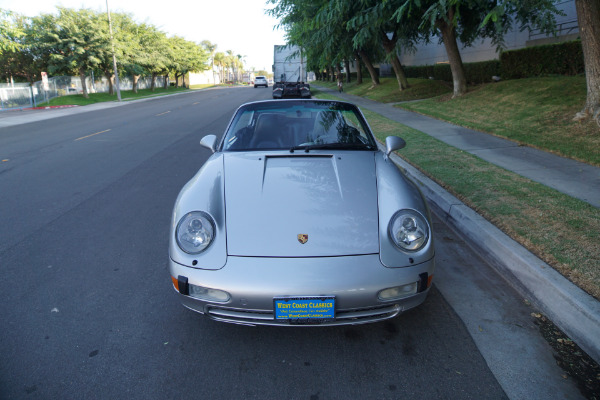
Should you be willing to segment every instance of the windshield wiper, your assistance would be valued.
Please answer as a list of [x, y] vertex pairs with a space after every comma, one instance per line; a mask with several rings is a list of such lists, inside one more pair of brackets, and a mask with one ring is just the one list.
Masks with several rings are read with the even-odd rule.
[[374, 146], [367, 144], [357, 143], [353, 144], [345, 143], [325, 143], [321, 144], [299, 145], [290, 148], [290, 153], [292, 153], [296, 150], [303, 150], [307, 153], [311, 150], [329, 150], [333, 149], [340, 150], [375, 150]]

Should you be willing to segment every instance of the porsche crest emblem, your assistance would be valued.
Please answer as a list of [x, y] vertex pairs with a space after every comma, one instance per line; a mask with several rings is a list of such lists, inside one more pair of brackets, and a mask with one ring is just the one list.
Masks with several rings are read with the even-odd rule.
[[297, 236], [298, 240], [301, 244], [305, 244], [308, 240], [308, 234], [298, 234]]

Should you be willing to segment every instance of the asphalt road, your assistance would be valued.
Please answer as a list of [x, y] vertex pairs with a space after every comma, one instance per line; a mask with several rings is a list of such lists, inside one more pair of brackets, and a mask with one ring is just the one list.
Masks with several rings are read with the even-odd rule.
[[[252, 328], [214, 322], [183, 308], [174, 294], [166, 266], [170, 216], [177, 193], [210, 155], [197, 144], [202, 136], [212, 133], [220, 135], [236, 107], [246, 101], [270, 98], [271, 90], [238, 88], [202, 91], [0, 129], [0, 161], [0, 183], [0, 398], [72, 399], [231, 398], [283, 399], [394, 398], [502, 399], [507, 397], [482, 356], [464, 324], [434, 285], [425, 304], [391, 321], [363, 326], [296, 329], [265, 327]], [[455, 263], [481, 262], [458, 237], [436, 222], [445, 239], [437, 241], [441, 256], [459, 250], [467, 254]]]

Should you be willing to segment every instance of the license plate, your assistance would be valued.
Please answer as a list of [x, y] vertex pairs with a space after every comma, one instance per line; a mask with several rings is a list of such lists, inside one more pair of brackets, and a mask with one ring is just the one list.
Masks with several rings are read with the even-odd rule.
[[275, 319], [282, 320], [298, 321], [307, 320], [326, 320], [335, 318], [335, 298], [332, 296], [326, 296], [324, 297], [283, 297], [274, 299]]

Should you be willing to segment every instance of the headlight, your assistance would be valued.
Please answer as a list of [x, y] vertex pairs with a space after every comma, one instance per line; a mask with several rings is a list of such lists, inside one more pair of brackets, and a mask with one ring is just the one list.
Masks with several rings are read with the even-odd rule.
[[405, 210], [397, 211], [392, 218], [389, 225], [389, 234], [395, 244], [402, 250], [411, 252], [420, 250], [425, 246], [429, 238], [429, 226], [425, 218], [418, 212], [414, 210]]
[[209, 247], [215, 236], [215, 231], [213, 219], [206, 213], [199, 211], [195, 211], [187, 214], [179, 221], [176, 231], [176, 238], [178, 246], [185, 252], [191, 254], [197, 254]]

